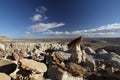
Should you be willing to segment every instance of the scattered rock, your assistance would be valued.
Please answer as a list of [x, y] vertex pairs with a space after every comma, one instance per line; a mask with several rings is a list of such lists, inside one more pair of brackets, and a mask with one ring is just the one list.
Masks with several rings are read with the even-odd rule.
[[83, 80], [83, 77], [76, 77], [71, 74], [68, 72], [61, 69], [58, 69], [57, 74], [57, 80]]
[[120, 46], [107, 46], [102, 48], [109, 52], [113, 52], [119, 55], [120, 57]]
[[43, 73], [47, 71], [47, 66], [43, 63], [38, 62], [31, 59], [21, 59], [20, 62], [23, 69], [29, 70], [37, 72], [39, 72]]
[[86, 53], [91, 54], [96, 54], [96, 53], [91, 47], [87, 47], [85, 50]]
[[108, 52], [104, 49], [99, 49], [95, 51], [98, 53], [96, 54], [107, 54]]

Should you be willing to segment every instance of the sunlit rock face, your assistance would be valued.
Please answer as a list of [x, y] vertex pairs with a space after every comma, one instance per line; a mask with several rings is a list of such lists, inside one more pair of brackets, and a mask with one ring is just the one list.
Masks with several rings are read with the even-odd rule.
[[107, 46], [102, 48], [109, 52], [113, 52], [119, 55], [120, 57], [120, 46]]
[[[47, 71], [47, 66], [43, 63], [38, 62], [30, 59], [21, 59], [20, 61], [22, 68], [29, 70], [32, 70], [30, 71], [34, 70], [33, 71], [43, 73]], [[31, 65], [31, 63], [32, 63], [32, 64]]]
[[108, 52], [104, 49], [99, 49], [95, 51], [98, 53], [96, 54], [107, 54]]
[[87, 47], [85, 50], [86, 53], [91, 54], [96, 54], [96, 53], [91, 47]]
[[0, 44], [0, 49], [5, 50], [5, 45], [1, 43]]

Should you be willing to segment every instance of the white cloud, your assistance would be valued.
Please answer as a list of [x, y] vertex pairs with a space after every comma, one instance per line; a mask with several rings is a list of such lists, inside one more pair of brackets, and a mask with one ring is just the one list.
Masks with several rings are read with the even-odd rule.
[[30, 32], [25, 32], [26, 35], [30, 35], [32, 33]]
[[42, 7], [36, 8], [36, 12], [41, 13], [45, 13], [46, 10], [47, 12], [47, 8], [44, 6], [40, 6]]
[[47, 15], [46, 17], [45, 14], [46, 10], [47, 12], [47, 8], [43, 6], [40, 7], [35, 9], [36, 11], [35, 15], [32, 15], [34, 16], [30, 19], [35, 22], [37, 21], [40, 21], [48, 19]]
[[34, 21], [41, 21], [42, 17], [43, 16], [39, 14], [35, 14], [31, 19]]
[[48, 30], [51, 29], [63, 26], [66, 24], [62, 23], [59, 23], [53, 22], [51, 23], [39, 23], [31, 26], [30, 28], [32, 31], [33, 32], [43, 32]]
[[47, 34], [51, 35], [49, 34], [55, 35], [59, 35], [70, 36], [71, 34], [71, 36], [75, 35], [76, 36], [83, 35], [91, 37], [107, 37], [105, 36], [112, 37], [116, 37], [117, 35], [117, 38], [119, 34], [120, 36], [120, 24], [116, 23], [112, 24], [108, 24], [110, 25], [101, 26], [96, 28], [86, 30], [82, 30], [70, 31], [71, 32], [67, 31], [62, 32], [58, 31], [48, 31], [43, 33], [43, 34]]
[[117, 30], [117, 33], [120, 29], [120, 24], [116, 23], [112, 24], [111, 24], [103, 26], [98, 27], [93, 29], [85, 30], [80, 30], [83, 32], [92, 33], [105, 32], [116, 32]]

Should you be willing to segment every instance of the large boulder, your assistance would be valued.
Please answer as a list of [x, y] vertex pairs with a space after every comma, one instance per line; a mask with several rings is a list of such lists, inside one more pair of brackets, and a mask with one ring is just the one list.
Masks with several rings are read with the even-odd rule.
[[102, 48], [109, 52], [113, 52], [119, 55], [120, 57], [120, 46], [107, 46]]
[[96, 68], [95, 60], [94, 56], [87, 54], [86, 55], [86, 60], [84, 64], [85, 64], [85, 66], [89, 67], [93, 72]]
[[62, 67], [50, 66], [48, 70], [48, 75], [51, 80], [83, 80], [83, 76], [84, 76], [87, 70], [79, 65], [75, 64], [76, 63], [69, 62], [68, 64], [67, 62], [65, 69], [61, 68]]
[[71, 74], [73, 75], [71, 76], [79, 77], [83, 77], [84, 75], [87, 71], [87, 70], [79, 65], [78, 65], [74, 63], [71, 62], [66, 64], [67, 71]]
[[20, 62], [23, 69], [29, 70], [37, 72], [43, 73], [47, 71], [47, 66], [43, 63], [35, 61], [31, 59], [21, 59]]
[[59, 62], [63, 62], [64, 61], [64, 57], [61, 52], [56, 52], [53, 57], [54, 61]]
[[120, 70], [120, 56], [113, 52], [109, 52], [108, 54], [101, 55], [97, 55], [97, 57], [95, 58], [103, 60], [107, 63], [115, 64], [115, 68], [119, 68]]

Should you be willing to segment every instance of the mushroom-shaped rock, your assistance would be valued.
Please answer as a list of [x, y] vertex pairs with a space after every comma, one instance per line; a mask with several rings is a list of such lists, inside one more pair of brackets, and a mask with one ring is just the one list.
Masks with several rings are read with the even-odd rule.
[[36, 71], [34, 72], [39, 72], [43, 73], [47, 71], [47, 66], [43, 63], [38, 62], [31, 59], [21, 59], [20, 61], [22, 68], [26, 69], [27, 70]]
[[70, 48], [75, 45], [78, 44], [83, 41], [84, 37], [83, 39], [83, 36], [79, 36], [81, 37], [75, 39], [68, 44], [68, 48]]
[[11, 80], [11, 77], [7, 75], [4, 73], [0, 73], [0, 80]]
[[5, 74], [10, 74], [16, 70], [17, 65], [11, 61], [3, 59], [1, 60], [0, 61], [0, 72], [7, 73]]
[[83, 41], [83, 37], [81, 35], [80, 37], [75, 39], [68, 44], [68, 48], [72, 50], [71, 51], [70, 61], [75, 63], [79, 63], [84, 62], [83, 57], [86, 56], [82, 53], [81, 46], [81, 41]]

